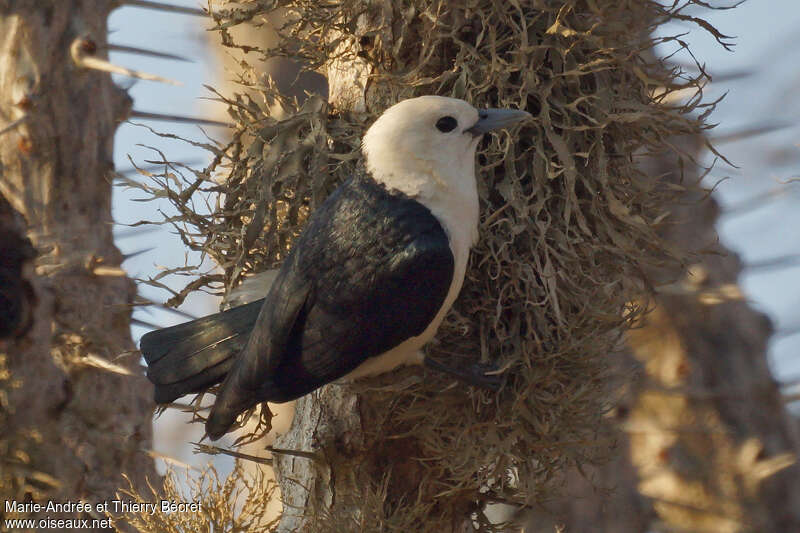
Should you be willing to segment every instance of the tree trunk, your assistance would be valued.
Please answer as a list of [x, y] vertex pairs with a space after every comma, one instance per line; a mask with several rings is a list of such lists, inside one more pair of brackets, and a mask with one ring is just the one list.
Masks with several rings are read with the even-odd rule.
[[[658, 296], [656, 310], [628, 335], [630, 351], [623, 365], [639, 365], [626, 397], [611, 423], [619, 423], [620, 447], [612, 464], [591, 472], [594, 489], [575, 472], [568, 476], [568, 498], [554, 506], [556, 515], [568, 531], [581, 532], [590, 530], [641, 533], [648, 531], [682, 531], [719, 533], [800, 531], [800, 467], [794, 462], [800, 448], [795, 422], [784, 407], [779, 388], [770, 372], [766, 355], [767, 343], [772, 330], [769, 320], [746, 304], [736, 283], [742, 269], [738, 257], [720, 244], [715, 227], [718, 216], [717, 202], [687, 193], [682, 206], [675, 210], [675, 223], [668, 231], [668, 238], [686, 249], [711, 251], [689, 269], [691, 274]], [[661, 156], [648, 161], [650, 176], [663, 175], [678, 183], [676, 160]], [[699, 157], [702, 146], [688, 138], [678, 141], [689, 152]], [[545, 532], [531, 524], [530, 532]]]
[[150, 390], [140, 373], [139, 356], [130, 337], [131, 305], [137, 290], [120, 267], [123, 257], [113, 243], [111, 205], [113, 137], [118, 123], [126, 118], [131, 103], [127, 93], [114, 85], [108, 74], [80, 68], [73, 59], [74, 54], [101, 55], [107, 36], [106, 20], [113, 4], [103, 0], [45, 1], [0, 0], [0, 126], [22, 120], [0, 136], [0, 194], [27, 223], [27, 232], [38, 253], [35, 275], [30, 278], [37, 300], [31, 327], [23, 336], [7, 339], [0, 346], [11, 379], [0, 381], [0, 417], [3, 427], [0, 443], [3, 499], [16, 501], [99, 502], [114, 499], [117, 489], [128, 486], [121, 474], [128, 474], [135, 486], [143, 487], [145, 478], [156, 478], [151, 458], [144, 452], [151, 447]]
[[[581, 197], [534, 212], [526, 207], [512, 219], [532, 244], [515, 265], [532, 285], [569, 288], [560, 294], [546, 291], [497, 296], [497, 315], [505, 301], [542, 302], [541, 309], [526, 310], [525, 318], [540, 317], [555, 309], [555, 321], [532, 321], [479, 340], [530, 341], [561, 320], [562, 310], [586, 308], [592, 311], [571, 316], [598, 325], [624, 308], [594, 309], [590, 300], [620, 293], [626, 282], [657, 262], [650, 254], [670, 256], [666, 248], [637, 253], [650, 245], [641, 233], [633, 246], [623, 245], [636, 229], [646, 225], [654, 242], [663, 217], [671, 210], [668, 239], [691, 251], [715, 244], [715, 205], [689, 193], [682, 199], [689, 207], [651, 204], [673, 196], [658, 194], [663, 175], [679, 167], [675, 160], [650, 173], [659, 182], [652, 188], [642, 186], [647, 180], [627, 167], [636, 149], [664, 149], [677, 135], [701, 132], [705, 118], [695, 119], [701, 108], [670, 106], [650, 95], [665, 87], [675, 88], [679, 79], [658, 70], [644, 55], [646, 37], [658, 20], [688, 20], [676, 3], [670, 12], [658, 2], [620, 3], [610, 2], [562, 2], [494, 3], [516, 7], [519, 13], [437, 2], [400, 9], [388, 2], [346, 3], [352, 13], [370, 13], [318, 34], [304, 27], [314, 37], [347, 31], [347, 38], [325, 59], [332, 115], [349, 118], [382, 108], [421, 87], [471, 98], [465, 87], [480, 82], [483, 97], [501, 83], [498, 93], [522, 80], [534, 80], [522, 95], [540, 123], [538, 145], [516, 138], [531, 154], [525, 177], [537, 177], [526, 200], [521, 179], [481, 197], [497, 199], [487, 221], [516, 204], [537, 199], [538, 188], [553, 193], [540, 199]], [[639, 366], [639, 375], [622, 374], [629, 394], [608, 426], [619, 427], [619, 454], [592, 474], [597, 484], [612, 491], [565, 489], [569, 497], [551, 517], [536, 516], [526, 531], [550, 531], [554, 522], [566, 523], [570, 531], [788, 531], [798, 529], [798, 475], [791, 463], [798, 445], [763, 356], [770, 326], [742, 301], [731, 301], [739, 268], [736, 259], [726, 255], [706, 258], [690, 277], [657, 294], [657, 307], [641, 328], [629, 334], [630, 353], [619, 367]], [[417, 426], [387, 428], [384, 422], [400, 402], [384, 395], [383, 404], [335, 383], [299, 400], [290, 432], [277, 439], [274, 464], [285, 504], [279, 531], [367, 531], [374, 530], [472, 531], [485, 492], [500, 500], [530, 480], [512, 479], [522, 466], [558, 474], [566, 461], [548, 463], [548, 446], [569, 454], [577, 449], [597, 449], [601, 458], [609, 447], [603, 438], [576, 432], [576, 439], [552, 430], [563, 420], [583, 429], [597, 420], [571, 415], [563, 399], [587, 404], [605, 385], [607, 375], [581, 370], [547, 391], [547, 374], [527, 381], [517, 397], [553, 395], [533, 412], [522, 402], [505, 405], [507, 419], [520, 414], [532, 426], [506, 456], [498, 453], [495, 475], [480, 478], [488, 452], [479, 445], [499, 440], [496, 428], [505, 418], [468, 428], [451, 424], [457, 409], [427, 420], [457, 435], [436, 441], [435, 455], [423, 449]], [[617, 255], [591, 254], [591, 265], [574, 280], [567, 260], [554, 264], [535, 254], [560, 238], [546, 230], [553, 220], [563, 221], [564, 242], [621, 250]], [[572, 330], [556, 335], [525, 351], [527, 368], [576, 369], [577, 359], [547, 368], [548, 356], [564, 356], [559, 343], [569, 344]], [[585, 358], [610, 345], [611, 328], [584, 330], [569, 352]], [[456, 464], [429, 466], [464, 441], [482, 454]], [[550, 476], [541, 485], [527, 484], [526, 504], [535, 506], [553, 494], [542, 494]], [[410, 45], [407, 57], [397, 52], [413, 40], [441, 44], [426, 56]], [[493, 172], [511, 172], [514, 162], [511, 150]], [[484, 56], [474, 50], [487, 42], [503, 49]], [[596, 101], [600, 105], [592, 119], [584, 122], [585, 107]], [[427, 35], [423, 20], [436, 20], [438, 35]], [[673, 261], [668, 277], [683, 276], [682, 266]], [[586, 300], [563, 302], [570, 292], [584, 295]], [[330, 11], [313, 12], [326, 25]], [[580, 293], [589, 284], [607, 292]], [[397, 372], [392, 379], [413, 379], [411, 373]], [[601, 283], [591, 273], [610, 271]], [[495, 301], [477, 309], [489, 315]], [[527, 24], [543, 13], [536, 30]], [[716, 35], [701, 19], [691, 19]], [[582, 216], [594, 211], [591, 225]], [[576, 464], [589, 454], [577, 453]], [[484, 344], [471, 352], [489, 351]], [[457, 477], [461, 486], [447, 484]], [[484, 61], [487, 69], [472, 68]]]

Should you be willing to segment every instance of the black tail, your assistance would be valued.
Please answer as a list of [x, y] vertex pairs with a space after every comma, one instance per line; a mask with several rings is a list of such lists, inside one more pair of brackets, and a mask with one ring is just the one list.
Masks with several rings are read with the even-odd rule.
[[198, 392], [222, 381], [233, 364], [235, 357], [245, 346], [258, 316], [264, 300], [262, 299], [189, 322], [144, 334], [139, 346], [148, 366], [147, 378], [155, 384], [155, 403], [168, 403], [183, 395]]

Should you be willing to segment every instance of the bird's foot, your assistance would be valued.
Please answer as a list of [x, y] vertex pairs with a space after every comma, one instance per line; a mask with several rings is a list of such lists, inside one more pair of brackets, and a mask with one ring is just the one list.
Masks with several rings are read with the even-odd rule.
[[488, 374], [498, 369], [492, 365], [481, 363], [473, 363], [465, 367], [451, 367], [427, 356], [424, 359], [425, 366], [433, 370], [450, 375], [462, 381], [474, 386], [495, 391], [499, 391], [505, 381], [505, 377], [500, 374]]

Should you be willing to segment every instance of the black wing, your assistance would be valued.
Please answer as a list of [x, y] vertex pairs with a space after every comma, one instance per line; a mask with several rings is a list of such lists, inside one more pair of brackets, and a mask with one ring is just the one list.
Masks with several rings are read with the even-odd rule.
[[263, 401], [287, 401], [303, 395], [350, 372], [368, 358], [382, 353], [425, 330], [441, 307], [452, 283], [454, 261], [447, 236], [436, 218], [420, 203], [398, 194], [391, 194], [368, 177], [359, 177], [344, 183], [314, 214], [284, 263], [259, 315], [254, 331], [224, 383], [207, 425], [208, 435], [215, 437], [225, 432], [241, 411]]
[[147, 333], [141, 338], [140, 349], [148, 365], [147, 376], [155, 386], [155, 403], [168, 403], [183, 395], [204, 390], [223, 380], [233, 364], [237, 355], [243, 350], [259, 315], [264, 299], [256, 301], [189, 322]]

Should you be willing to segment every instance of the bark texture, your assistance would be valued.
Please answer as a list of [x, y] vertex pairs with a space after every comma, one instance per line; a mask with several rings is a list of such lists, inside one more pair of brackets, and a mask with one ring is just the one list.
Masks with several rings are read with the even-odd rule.
[[0, 135], [0, 192], [13, 210], [27, 222], [27, 232], [38, 254], [35, 273], [30, 280], [38, 301], [30, 331], [22, 337], [6, 340], [0, 346], [10, 378], [0, 382], [2, 431], [3, 499], [99, 502], [113, 499], [118, 488], [128, 486], [121, 474], [126, 472], [136, 486], [143, 486], [145, 477], [156, 478], [151, 458], [145, 452], [151, 444], [151, 392], [140, 372], [139, 358], [130, 336], [130, 318], [135, 286], [120, 267], [123, 257], [113, 243], [111, 205], [113, 136], [119, 122], [125, 119], [132, 103], [126, 93], [114, 85], [108, 74], [79, 68], [72, 60], [70, 46], [79, 45], [82, 53], [103, 55], [107, 32], [106, 19], [114, 4], [100, 0], [46, 1], [0, 1], [0, 125], [22, 120], [16, 127]]
[[[737, 285], [742, 266], [737, 256], [719, 243], [715, 227], [719, 212], [716, 201], [688, 193], [683, 206], [677, 209], [668, 237], [686, 249], [710, 252], [697, 257], [688, 276], [664, 290], [657, 298], [657, 308], [628, 337], [629, 353], [620, 364], [631, 371], [626, 398], [611, 421], [619, 430], [620, 445], [613, 463], [590, 473], [591, 484], [575, 473], [568, 476], [565, 492], [570, 496], [553, 507], [559, 522], [566, 524], [566, 531], [608, 531], [637, 533], [649, 531], [682, 531], [720, 533], [800, 531], [800, 469], [795, 460], [800, 448], [796, 424], [784, 406], [778, 385], [769, 371], [766, 346], [773, 329], [767, 317], [748, 306]], [[650, 175], [664, 175], [677, 182], [677, 162], [665, 156], [648, 161]], [[696, 138], [678, 140], [685, 150], [698, 156], [702, 147]], [[527, 532], [546, 531], [531, 523]]]

